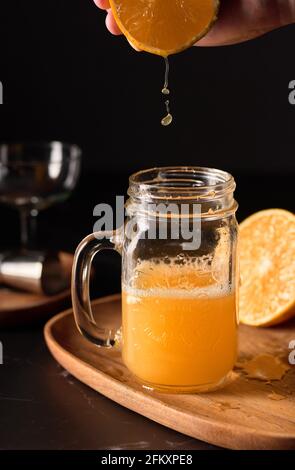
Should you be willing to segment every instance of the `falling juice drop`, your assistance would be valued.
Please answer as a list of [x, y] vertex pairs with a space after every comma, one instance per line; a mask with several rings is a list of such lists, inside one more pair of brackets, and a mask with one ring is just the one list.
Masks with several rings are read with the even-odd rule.
[[[165, 74], [164, 85], [162, 90], [162, 94], [166, 96], [170, 94], [170, 91], [168, 87], [169, 85], [169, 62], [168, 57], [164, 57], [165, 63]], [[169, 99], [165, 101], [166, 110], [167, 114], [161, 121], [162, 126], [168, 126], [172, 123], [173, 119], [173, 117], [170, 112], [170, 104]]]
[[171, 94], [170, 93], [170, 91], [168, 87], [169, 85], [169, 61], [168, 57], [164, 57], [165, 63], [165, 74], [164, 85], [162, 90], [162, 94], [167, 95]]
[[164, 126], [168, 126], [172, 123], [173, 119], [172, 115], [170, 113], [169, 100], [165, 100], [167, 101], [165, 102], [167, 115], [161, 120], [161, 124]]

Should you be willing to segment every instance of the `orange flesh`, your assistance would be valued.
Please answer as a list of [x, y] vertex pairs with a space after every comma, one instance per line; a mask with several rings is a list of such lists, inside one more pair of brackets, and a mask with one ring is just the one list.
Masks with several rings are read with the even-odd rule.
[[208, 30], [215, 19], [218, 6], [218, 0], [110, 0], [113, 12], [119, 26], [122, 31], [134, 45], [143, 50], [165, 56], [180, 51], [191, 45], [203, 36]]
[[240, 225], [240, 233], [239, 246], [241, 279], [240, 294], [240, 318], [242, 322], [255, 325], [271, 325], [287, 318], [294, 314], [295, 298], [295, 216], [287, 211], [271, 209], [265, 211], [261, 211], [247, 219]]
[[236, 360], [237, 340], [236, 303], [235, 294], [220, 289], [208, 275], [204, 276], [191, 267], [179, 267], [144, 262], [140, 266], [138, 275], [132, 288], [123, 289], [123, 359], [128, 368], [142, 381], [154, 387], [170, 387], [170, 390], [189, 387], [210, 386], [220, 382], [232, 369]]

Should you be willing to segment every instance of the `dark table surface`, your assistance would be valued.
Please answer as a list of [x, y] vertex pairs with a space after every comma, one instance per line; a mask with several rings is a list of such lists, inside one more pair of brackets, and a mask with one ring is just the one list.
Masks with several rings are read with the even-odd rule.
[[[58, 365], [47, 350], [43, 337], [43, 323], [32, 325], [25, 325], [12, 329], [4, 329], [0, 327], [0, 340], [3, 346], [3, 363], [0, 367], [0, 449], [165, 449], [169, 450], [217, 449], [217, 447], [195, 440], [166, 428], [118, 405], [79, 382]], [[63, 206], [53, 208], [40, 215], [39, 230], [39, 242], [50, 247], [58, 247], [64, 250], [73, 251], [79, 240], [92, 231], [94, 220], [92, 214], [94, 205], [100, 202], [113, 202], [115, 194], [125, 194], [127, 179], [120, 175], [117, 180], [112, 176], [112, 184], [102, 186], [102, 181], [111, 181], [107, 176], [83, 175], [78, 189], [71, 199]], [[236, 197], [240, 203], [239, 220], [256, 210], [272, 207], [281, 207], [294, 211], [294, 175], [263, 174], [265, 175], [241, 175], [237, 177], [238, 189]], [[104, 254], [99, 256], [95, 263], [98, 267], [93, 284], [93, 297], [118, 292], [120, 288], [120, 258], [114, 254]], [[13, 212], [1, 208], [0, 215], [2, 222], [1, 249], [17, 243], [17, 222]]]
[[4, 350], [4, 363], [1, 367], [0, 415], [1, 424], [0, 449], [168, 449], [208, 449], [213, 447], [170, 430], [118, 405], [76, 380], [51, 357], [44, 343], [42, 329], [38, 328], [1, 333], [0, 335]]

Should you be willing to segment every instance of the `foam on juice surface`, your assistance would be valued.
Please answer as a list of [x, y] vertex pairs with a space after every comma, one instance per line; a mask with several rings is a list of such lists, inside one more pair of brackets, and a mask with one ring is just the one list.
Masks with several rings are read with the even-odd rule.
[[123, 290], [130, 296], [150, 296], [186, 298], [207, 297], [217, 297], [226, 295], [233, 292], [233, 287], [229, 284], [228, 279], [221, 280], [217, 278], [214, 272], [208, 268], [205, 264], [189, 261], [183, 264], [177, 263], [178, 260], [171, 259], [168, 263], [161, 261], [142, 261], [138, 263], [133, 276], [128, 286], [123, 283]]

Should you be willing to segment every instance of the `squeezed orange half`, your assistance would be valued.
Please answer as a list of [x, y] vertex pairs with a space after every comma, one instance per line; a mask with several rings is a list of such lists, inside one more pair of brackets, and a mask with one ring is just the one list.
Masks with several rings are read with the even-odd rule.
[[235, 364], [237, 351], [237, 320], [235, 291], [216, 283], [209, 273], [200, 272], [192, 266], [183, 266], [167, 265], [163, 263], [143, 262], [139, 266], [131, 287], [123, 287], [122, 299], [123, 313], [123, 360], [131, 372], [142, 382], [157, 390], [186, 392], [210, 390], [223, 383]]
[[110, 0], [112, 11], [118, 25], [122, 32], [134, 46], [147, 52], [157, 54], [166, 57], [171, 54], [179, 52], [189, 47], [204, 36], [210, 29], [216, 20], [219, 4], [219, 0]]

